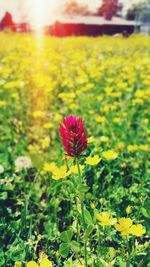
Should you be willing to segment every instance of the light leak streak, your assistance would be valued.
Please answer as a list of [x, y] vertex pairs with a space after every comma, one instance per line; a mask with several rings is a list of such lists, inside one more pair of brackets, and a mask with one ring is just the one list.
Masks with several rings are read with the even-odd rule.
[[33, 0], [33, 6], [32, 15], [33, 27], [35, 30], [36, 38], [36, 42], [37, 48], [39, 55], [42, 52], [43, 48], [43, 28], [45, 17], [46, 12], [46, 8], [45, 1], [43, 0]]

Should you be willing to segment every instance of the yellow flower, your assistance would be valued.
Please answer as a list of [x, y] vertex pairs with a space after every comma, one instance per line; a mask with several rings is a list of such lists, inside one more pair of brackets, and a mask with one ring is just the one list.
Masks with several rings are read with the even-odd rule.
[[140, 145], [139, 148], [144, 151], [147, 152], [149, 151], [149, 146], [146, 144], [142, 144], [144, 145]]
[[104, 123], [106, 121], [106, 117], [105, 116], [101, 116], [97, 115], [95, 118], [96, 122], [100, 123]]
[[106, 113], [108, 113], [110, 109], [110, 107], [107, 103], [103, 108], [103, 111]]
[[108, 142], [109, 140], [110, 139], [106, 136], [101, 136], [100, 141], [103, 142]]
[[104, 151], [102, 154], [105, 159], [109, 160], [113, 160], [117, 158], [118, 157], [118, 153], [117, 153], [112, 149], [110, 150]]
[[126, 213], [129, 214], [131, 212], [131, 208], [132, 208], [129, 204], [126, 209]]
[[0, 100], [0, 107], [3, 107], [7, 105], [6, 101]]
[[[78, 174], [78, 169], [76, 165], [73, 166], [72, 165], [69, 171], [70, 171], [70, 173]], [[79, 167], [82, 174], [83, 171], [85, 166], [83, 165], [79, 165]]]
[[28, 262], [26, 267], [39, 267], [39, 266], [35, 261], [32, 261]]
[[142, 226], [144, 225], [138, 224], [137, 225], [133, 225], [131, 228], [130, 232], [131, 234], [136, 236], [139, 237], [143, 235], [144, 233], [145, 235], [145, 231], [146, 232], [144, 227]]
[[[26, 267], [52, 267], [52, 262], [50, 261], [46, 258], [39, 260], [40, 265], [39, 265], [34, 261], [32, 261], [28, 262]], [[19, 267], [18, 265], [17, 267]]]
[[119, 142], [117, 145], [118, 148], [120, 149], [124, 149], [125, 145], [125, 143], [123, 142]]
[[96, 218], [99, 222], [99, 225], [104, 226], [112, 225], [116, 224], [117, 220], [116, 218], [110, 218], [110, 214], [107, 212], [103, 212], [100, 214], [96, 214]]
[[117, 117], [112, 120], [116, 123], [120, 123], [121, 122], [121, 118]]
[[145, 96], [145, 92], [142, 90], [138, 90], [135, 92], [135, 96], [138, 98], [143, 98]]
[[14, 267], [22, 267], [22, 263], [17, 261], [16, 263], [15, 261]]
[[52, 267], [52, 262], [50, 261], [46, 258], [41, 260], [40, 261], [40, 267]]
[[90, 157], [90, 156], [86, 158], [86, 159], [85, 163], [89, 165], [92, 165], [93, 166], [98, 164], [101, 160], [102, 159], [98, 157], [100, 156], [96, 155], [92, 157]]
[[36, 118], [43, 118], [44, 117], [44, 113], [40, 110], [37, 110], [33, 112], [33, 117]]
[[95, 204], [94, 203], [90, 203], [90, 205], [91, 209], [95, 209]]
[[53, 163], [45, 163], [43, 169], [44, 171], [48, 172], [52, 172], [56, 169], [56, 165], [55, 162], [51, 162]]
[[44, 129], [50, 129], [54, 127], [54, 126], [50, 121], [49, 123], [45, 123], [43, 126]]
[[119, 220], [119, 224], [117, 224], [115, 225], [115, 229], [120, 232], [121, 232], [122, 235], [129, 235], [130, 233], [132, 224], [132, 220], [129, 218], [120, 218]]
[[45, 137], [45, 138], [40, 140], [41, 145], [42, 149], [45, 149], [49, 147], [50, 142], [50, 138], [49, 137]]
[[131, 152], [135, 152], [138, 148], [138, 146], [136, 145], [128, 145], [127, 148], [128, 151]]
[[36, 149], [34, 145], [29, 145], [28, 148], [29, 151], [34, 152], [35, 152]]
[[143, 104], [143, 100], [139, 98], [136, 98], [132, 100], [133, 104], [141, 104], [142, 105]]
[[63, 179], [70, 175], [72, 173], [69, 171], [67, 171], [67, 169], [66, 165], [64, 165], [60, 167], [57, 167], [52, 171], [53, 173], [52, 179], [56, 180]]
[[88, 144], [94, 143], [94, 137], [92, 136], [88, 138]]

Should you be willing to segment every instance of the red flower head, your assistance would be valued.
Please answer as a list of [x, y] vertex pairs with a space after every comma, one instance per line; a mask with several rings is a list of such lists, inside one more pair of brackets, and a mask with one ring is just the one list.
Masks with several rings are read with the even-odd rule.
[[61, 137], [64, 148], [67, 153], [68, 156], [76, 157], [80, 156], [83, 151], [87, 148], [87, 138], [86, 131], [82, 118], [77, 118], [77, 117], [73, 115], [70, 115], [63, 119], [63, 121], [61, 125], [60, 123], [59, 129], [60, 137]]

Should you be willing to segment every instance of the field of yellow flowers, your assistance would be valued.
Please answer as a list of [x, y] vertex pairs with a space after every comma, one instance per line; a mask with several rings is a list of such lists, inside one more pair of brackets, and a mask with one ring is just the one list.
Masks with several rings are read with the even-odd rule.
[[150, 182], [150, 167], [149, 163], [150, 133], [149, 108], [150, 104], [150, 38], [142, 36], [132, 36], [128, 38], [118, 37], [82, 38], [56, 38], [10, 33], [0, 33], [0, 40], [0, 211], [0, 267], [126, 267], [143, 267], [150, 266], [150, 255], [148, 238], [150, 233], [150, 201], [148, 197]]

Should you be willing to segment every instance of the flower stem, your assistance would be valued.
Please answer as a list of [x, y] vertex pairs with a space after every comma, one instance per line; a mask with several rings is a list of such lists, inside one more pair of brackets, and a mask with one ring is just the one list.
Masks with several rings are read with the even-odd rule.
[[[82, 199], [80, 199], [81, 205], [81, 211], [82, 223], [84, 232], [85, 234], [86, 228], [85, 220], [84, 209], [84, 204]], [[88, 267], [87, 258], [87, 242], [85, 239], [84, 244], [84, 253], [85, 267]], [[76, 158], [76, 162], [78, 171], [79, 178], [80, 180], [81, 185], [82, 183], [82, 179], [79, 163], [78, 158]]]

